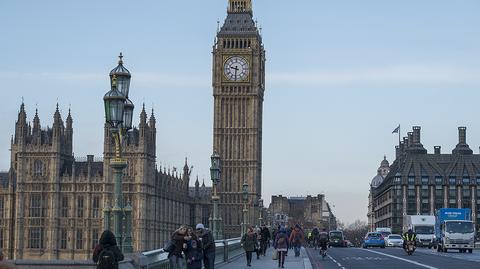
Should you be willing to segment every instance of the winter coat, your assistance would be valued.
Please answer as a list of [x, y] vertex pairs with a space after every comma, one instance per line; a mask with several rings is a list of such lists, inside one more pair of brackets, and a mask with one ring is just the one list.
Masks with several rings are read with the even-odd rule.
[[178, 231], [177, 231], [173, 233], [171, 237], [172, 242], [174, 245], [174, 249], [169, 253], [168, 257], [170, 257], [174, 255], [178, 257], [182, 257], [182, 252], [184, 247], [184, 243], [186, 243], [185, 239], [183, 238], [187, 235], [183, 234], [183, 235], [178, 233]]
[[303, 231], [299, 228], [295, 228], [292, 232], [289, 238], [289, 242], [295, 246], [301, 246], [304, 241], [304, 236]]
[[[279, 232], [276, 236], [274, 243], [274, 248], [277, 249], [288, 249], [289, 245], [289, 242], [287, 234], [284, 232]], [[284, 238], [285, 239], [283, 243], [279, 243], [279, 240], [280, 238]]]
[[270, 240], [270, 230], [269, 232], [268, 228], [264, 227], [263, 229], [262, 227], [261, 234], [261, 240], [264, 242], [268, 242], [266, 241]]
[[203, 250], [205, 254], [215, 252], [216, 248], [214, 239], [212, 234], [211, 231], [207, 230], [204, 230], [203, 234], [201, 236], [203, 246]]
[[257, 244], [257, 238], [255, 233], [251, 233], [247, 232], [248, 233], [244, 234], [241, 240], [241, 244], [243, 245], [244, 250], [248, 252], [248, 251], [252, 252], [256, 250], [255, 249]]
[[[117, 262], [124, 260], [124, 256], [118, 246], [114, 235], [111, 231], [107, 230], [102, 233], [102, 234], [98, 244], [95, 248], [93, 252], [93, 260], [96, 264], [98, 262], [100, 257], [99, 256], [102, 251], [102, 250], [107, 249], [112, 251], [115, 257]], [[113, 269], [118, 269], [118, 267], [117, 267]]]
[[202, 241], [194, 239], [190, 239], [192, 240], [187, 241], [187, 249], [183, 250], [186, 256], [187, 264], [189, 269], [202, 269], [203, 249]]

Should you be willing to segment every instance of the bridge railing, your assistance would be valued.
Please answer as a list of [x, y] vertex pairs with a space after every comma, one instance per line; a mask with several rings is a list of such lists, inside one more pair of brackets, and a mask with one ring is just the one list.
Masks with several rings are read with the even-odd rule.
[[[233, 259], [243, 254], [243, 250], [240, 243], [241, 239], [239, 238], [232, 238], [234, 239], [219, 240], [215, 241], [216, 248], [216, 252], [215, 263], [217, 264], [228, 263]], [[135, 262], [138, 269], [170, 269], [168, 254], [163, 249], [159, 249], [141, 253], [138, 257], [137, 255], [138, 260]]]

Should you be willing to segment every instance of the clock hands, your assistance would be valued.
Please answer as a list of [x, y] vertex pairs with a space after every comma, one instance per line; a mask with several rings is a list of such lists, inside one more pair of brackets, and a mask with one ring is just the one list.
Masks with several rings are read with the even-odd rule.
[[237, 66], [230, 66], [230, 68], [235, 70], [234, 77], [235, 75], [235, 82], [237, 79], [237, 73], [239, 69], [239, 67]]

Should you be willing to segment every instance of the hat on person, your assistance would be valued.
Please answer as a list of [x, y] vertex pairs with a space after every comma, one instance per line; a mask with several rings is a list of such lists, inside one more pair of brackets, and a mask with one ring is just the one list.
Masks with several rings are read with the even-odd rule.
[[201, 223], [200, 223], [196, 225], [196, 229], [205, 229], [204, 225]]

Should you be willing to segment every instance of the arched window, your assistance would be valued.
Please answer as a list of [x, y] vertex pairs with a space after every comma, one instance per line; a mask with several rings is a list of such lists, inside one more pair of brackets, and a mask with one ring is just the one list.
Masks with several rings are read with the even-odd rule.
[[35, 160], [34, 165], [34, 174], [35, 176], [39, 176], [43, 175], [43, 165], [42, 161], [38, 160]]

